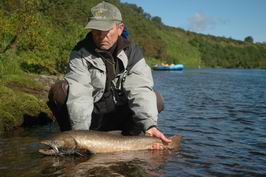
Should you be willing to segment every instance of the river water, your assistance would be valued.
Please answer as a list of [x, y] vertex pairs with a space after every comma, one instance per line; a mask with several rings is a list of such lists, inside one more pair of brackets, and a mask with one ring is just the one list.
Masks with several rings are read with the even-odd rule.
[[134, 177], [149, 176], [167, 176], [171, 177], [182, 176], [266, 176], [266, 70], [203, 69], [199, 70], [186, 70], [182, 72], [153, 72], [155, 87], [163, 95], [165, 103], [165, 111], [160, 114], [159, 125], [160, 129], [168, 135], [179, 134], [183, 136], [182, 147], [178, 152], [144, 151], [94, 155], [90, 158], [70, 157], [45, 157], [38, 153], [39, 141], [54, 132], [59, 132], [55, 124], [18, 130], [0, 136], [0, 177], [26, 176], [24, 177], [46, 176], [102, 176], [106, 177], [115, 176], [130, 176]]

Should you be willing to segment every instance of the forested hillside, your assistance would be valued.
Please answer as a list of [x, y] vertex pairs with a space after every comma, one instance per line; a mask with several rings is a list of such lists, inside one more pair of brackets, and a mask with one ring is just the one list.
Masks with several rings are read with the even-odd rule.
[[[17, 72], [21, 70], [29, 72], [54, 74], [64, 72], [69, 53], [77, 41], [84, 37], [87, 31], [83, 29], [90, 13], [90, 8], [101, 0], [3, 0], [0, 3], [0, 38], [1, 42], [0, 45], [1, 73], [6, 72]], [[236, 40], [198, 34], [182, 30], [177, 28], [165, 26], [162, 22], [160, 17], [153, 17], [149, 14], [144, 12], [142, 8], [132, 4], [123, 4], [118, 0], [111, 0], [111, 2], [120, 8], [124, 17], [124, 21], [129, 30], [130, 38], [144, 49], [144, 53], [149, 63], [161, 62], [176, 63], [183, 63], [187, 67], [195, 68], [202, 67], [223, 67], [230, 68], [234, 67], [249, 68], [266, 68], [266, 46], [262, 44], [254, 44], [250, 42], [236, 41]], [[8, 68], [10, 64], [12, 69]]]
[[[49, 117], [49, 111], [45, 103], [47, 98], [47, 91], [49, 87], [48, 81], [39, 76], [41, 74], [52, 75], [56, 75], [64, 73], [67, 65], [69, 55], [76, 42], [85, 37], [87, 32], [84, 28], [90, 14], [90, 8], [102, 0], [1, 0], [0, 3], [0, 117], [0, 131], [27, 124], [29, 118], [40, 117], [38, 118]], [[251, 36], [244, 41], [239, 41], [222, 37], [218, 37], [194, 33], [177, 28], [167, 26], [163, 24], [160, 17], [154, 17], [149, 14], [144, 12], [142, 8], [132, 4], [126, 4], [122, 3], [118, 0], [109, 0], [121, 10], [125, 23], [129, 31], [129, 38], [143, 48], [144, 54], [148, 63], [153, 64], [162, 62], [167, 63], [182, 63], [187, 68], [222, 67], [227, 68], [259, 68], [266, 69], [266, 44], [254, 44]], [[35, 82], [40, 79], [44, 82]]]

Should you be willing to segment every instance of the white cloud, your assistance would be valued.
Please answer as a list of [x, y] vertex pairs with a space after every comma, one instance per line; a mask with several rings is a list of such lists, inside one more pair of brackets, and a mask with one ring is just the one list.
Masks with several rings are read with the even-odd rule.
[[218, 22], [218, 20], [214, 20], [213, 18], [207, 16], [202, 12], [196, 12], [194, 16], [190, 17], [187, 19], [189, 24], [189, 29], [193, 31], [201, 32], [205, 32], [203, 31], [214, 28]]

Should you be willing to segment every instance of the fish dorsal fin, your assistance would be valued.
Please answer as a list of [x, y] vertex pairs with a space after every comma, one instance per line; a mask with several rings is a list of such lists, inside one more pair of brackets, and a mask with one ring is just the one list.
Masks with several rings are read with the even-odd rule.
[[114, 130], [112, 131], [108, 131], [108, 133], [115, 135], [120, 135], [121, 136], [122, 135], [122, 131], [120, 130]]

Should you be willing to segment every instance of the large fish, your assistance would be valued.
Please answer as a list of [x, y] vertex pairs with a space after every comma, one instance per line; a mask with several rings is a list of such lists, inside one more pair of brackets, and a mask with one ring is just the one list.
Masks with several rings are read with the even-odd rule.
[[73, 131], [68, 131], [57, 134], [49, 139], [41, 141], [41, 144], [47, 145], [47, 148], [39, 149], [39, 152], [46, 155], [55, 155], [74, 154], [95, 153], [108, 153], [122, 151], [143, 150], [150, 149], [150, 150], [154, 149], [160, 145], [160, 149], [178, 149], [180, 145], [181, 137], [182, 136], [176, 135], [170, 138], [173, 141], [165, 146], [160, 139], [152, 137], [146, 136], [123, 136], [120, 134], [114, 134], [106, 132], [93, 131], [83, 130], [71, 130]]

